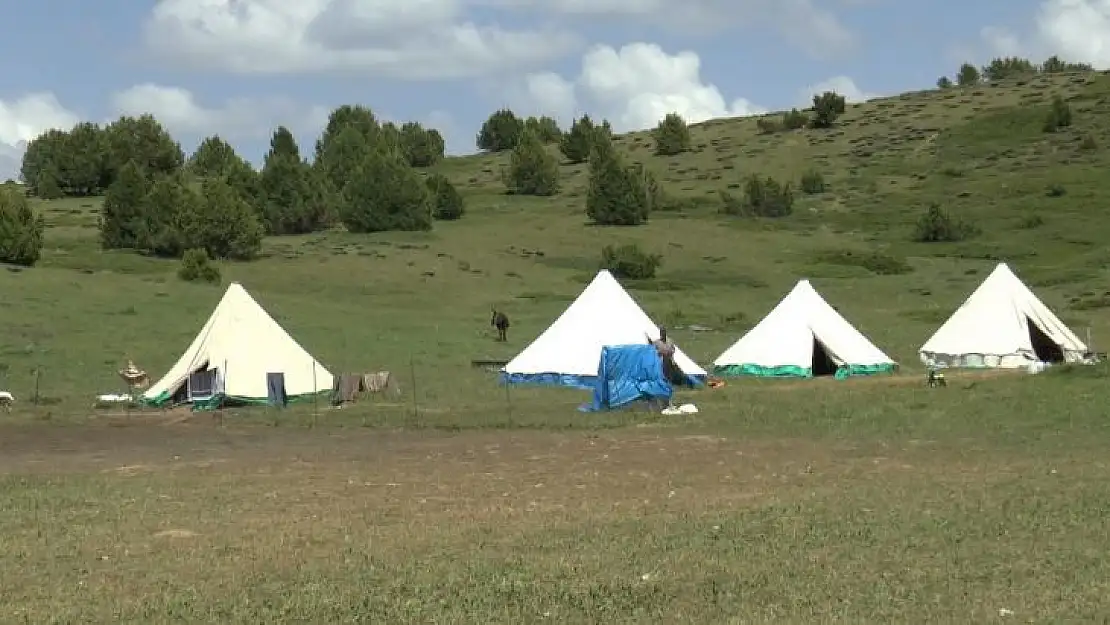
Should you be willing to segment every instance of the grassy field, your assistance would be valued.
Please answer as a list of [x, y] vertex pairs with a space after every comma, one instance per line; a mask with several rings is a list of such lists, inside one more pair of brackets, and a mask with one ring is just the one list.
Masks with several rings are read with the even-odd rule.
[[[1110, 75], [1084, 74], [909, 94], [851, 107], [835, 129], [759, 136], [754, 119], [717, 120], [693, 128], [695, 151], [675, 158], [653, 157], [647, 134], [624, 136], [618, 143], [685, 201], [639, 228], [611, 229], [584, 225], [584, 167], [564, 167], [565, 192], [553, 199], [525, 199], [502, 195], [500, 155], [450, 159], [439, 167], [468, 198], [468, 215], [427, 234], [356, 236], [339, 232], [269, 240], [261, 262], [223, 265], [224, 287], [189, 285], [175, 279], [176, 264], [97, 249], [97, 200], [41, 203], [49, 224], [43, 261], [35, 269], [0, 271], [0, 386], [21, 400], [0, 430], [0, 557], [16, 564], [1, 571], [3, 622], [564, 622], [990, 622], [1005, 616], [1026, 622], [1096, 622], [1109, 618], [1106, 503], [1110, 498], [1104, 367], [1041, 375], [954, 375], [948, 389], [925, 390], [916, 350], [1000, 259], [1006, 261], [1080, 336], [1090, 329], [1097, 350], [1110, 340], [1107, 222]], [[630, 241], [665, 257], [658, 279], [629, 290], [693, 358], [706, 367], [803, 277], [903, 367], [900, 377], [846, 381], [732, 382], [724, 389], [687, 394], [702, 412], [682, 418], [636, 413], [584, 415], [575, 411], [585, 394], [551, 389], [505, 389], [470, 359], [511, 357], [546, 327], [595, 274], [602, 245]], [[128, 357], [157, 377], [180, 355], [219, 299], [228, 280], [239, 280], [295, 338], [334, 372], [388, 369], [398, 377], [402, 394], [335, 410], [254, 411], [211, 416], [123, 414], [92, 409], [94, 394], [122, 391], [115, 372]], [[719, 190], [735, 190], [750, 173], [795, 180], [809, 168], [822, 172], [831, 189], [800, 200], [791, 218], [753, 221], [719, 215]], [[980, 228], [978, 237], [952, 244], [913, 244], [909, 233], [931, 201]], [[1041, 122], [1054, 95], [1067, 98], [1076, 116], [1072, 128], [1046, 135]], [[497, 343], [487, 321], [495, 304], [514, 319], [508, 344]], [[899, 275], [877, 275], [860, 260], [870, 255], [911, 269]]]

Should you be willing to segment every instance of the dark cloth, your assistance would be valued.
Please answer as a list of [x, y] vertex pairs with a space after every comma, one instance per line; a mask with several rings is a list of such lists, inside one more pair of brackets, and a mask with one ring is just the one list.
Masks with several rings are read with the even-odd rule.
[[267, 391], [267, 398], [270, 405], [276, 407], [285, 407], [288, 403], [284, 381], [284, 373], [276, 372], [266, 373]]
[[661, 358], [663, 366], [663, 372], [665, 377], [672, 385], [681, 386], [689, 386], [689, 379], [685, 374], [677, 365], [672, 357]]
[[674, 360], [675, 348], [674, 344], [667, 340], [657, 339], [650, 342], [655, 348], [662, 362], [663, 368], [663, 373], [667, 380], [673, 385], [680, 385], [684, 386], [689, 385], [689, 379], [676, 364]]
[[354, 401], [363, 389], [363, 383], [361, 374], [343, 374], [341, 377], [341, 392], [343, 401]]

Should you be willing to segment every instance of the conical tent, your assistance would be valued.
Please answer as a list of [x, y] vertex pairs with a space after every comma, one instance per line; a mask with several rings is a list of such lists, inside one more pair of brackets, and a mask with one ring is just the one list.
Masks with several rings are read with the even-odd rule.
[[[658, 327], [608, 271], [602, 270], [586, 288], [546, 330], [502, 369], [502, 379], [507, 382], [559, 385], [593, 389], [602, 350], [606, 346], [640, 344], [659, 338]], [[673, 360], [680, 370], [696, 382], [704, 379], [706, 372], [676, 347]]]
[[[272, 391], [269, 374], [281, 374], [284, 379], [284, 395], [291, 400], [330, 390], [333, 382], [333, 376], [293, 339], [284, 330], [238, 283], [232, 283], [194, 340], [165, 376], [147, 390], [142, 399], [147, 403], [157, 405], [187, 402], [213, 404], [227, 400], [244, 403], [265, 403]], [[204, 386], [203, 393], [189, 387]]]
[[716, 373], [726, 376], [786, 377], [809, 377], [833, 374], [836, 378], [891, 372], [897, 367], [896, 363], [874, 345], [823, 299], [807, 280], [801, 280], [759, 323], [717, 358], [714, 363]]
[[1000, 263], [955, 312], [920, 349], [920, 358], [927, 365], [937, 367], [976, 367], [1011, 368], [1027, 366], [1032, 362], [1078, 362], [1084, 359], [1088, 348], [1011, 270], [1005, 263]]

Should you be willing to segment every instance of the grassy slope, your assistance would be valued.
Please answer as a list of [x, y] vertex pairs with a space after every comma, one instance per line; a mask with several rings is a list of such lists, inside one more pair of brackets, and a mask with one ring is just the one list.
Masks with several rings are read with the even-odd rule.
[[[532, 622], [546, 615], [560, 622], [882, 622], [990, 622], [1006, 607], [1023, 620], [1094, 622], [1108, 615], [1105, 503], [1110, 496], [1103, 368], [1072, 374], [954, 380], [946, 391], [925, 391], [919, 379], [737, 383], [695, 397], [703, 411], [686, 424], [604, 434], [427, 435], [419, 444], [353, 430], [344, 437], [280, 428], [268, 434], [158, 430], [140, 445], [130, 427], [110, 430], [112, 454], [33, 453], [11, 432], [0, 438], [0, 456], [15, 474], [0, 481], [0, 556], [26, 563], [0, 574], [11, 613], [28, 621], [207, 622]], [[582, 168], [568, 177], [566, 193], [550, 200], [506, 198], [497, 183], [503, 156], [451, 159], [442, 166], [470, 198], [470, 215], [426, 235], [353, 236], [335, 233], [267, 242], [268, 259], [224, 268], [226, 278], [240, 280], [311, 351], [337, 371], [388, 367], [401, 375], [405, 399], [362, 404], [326, 419], [410, 425], [410, 361], [421, 407], [419, 423], [443, 426], [609, 426], [660, 419], [636, 414], [584, 416], [572, 410], [578, 394], [514, 389], [511, 400], [467, 360], [512, 355], [544, 328], [580, 289], [604, 243], [636, 241], [667, 256], [658, 286], [633, 293], [662, 322], [712, 325], [716, 332], [674, 334], [689, 354], [706, 365], [805, 275], [852, 321], [906, 367], [917, 368], [915, 350], [1001, 257], [1074, 327], [1110, 337], [1110, 322], [1098, 305], [1106, 291], [1105, 150], [1079, 151], [1083, 135], [1110, 148], [1110, 77], [1051, 77], [966, 91], [913, 93], [852, 108], [833, 131], [757, 137], [754, 120], [720, 120], [695, 128], [696, 153], [656, 159], [642, 134], [622, 138], [621, 144], [693, 201], [686, 211], [656, 215], [646, 228], [612, 230], [583, 226]], [[34, 365], [46, 369], [41, 391], [62, 403], [28, 413], [39, 418], [85, 416], [91, 393], [117, 389], [114, 371], [126, 355], [156, 373], [165, 369], [193, 337], [223, 289], [180, 284], [173, 264], [96, 250], [94, 201], [44, 204], [51, 226], [41, 268], [1, 274], [0, 385], [27, 397]], [[802, 201], [796, 216], [771, 224], [718, 217], [711, 197], [751, 172], [794, 178], [813, 166], [830, 178], [832, 192]], [[952, 245], [909, 244], [908, 230], [928, 201], [940, 201], [985, 230], [979, 239]], [[914, 273], [886, 277], [816, 259], [829, 250], [877, 250], [909, 257]], [[1076, 128], [1048, 137], [1039, 127], [1048, 100], [1057, 93], [1072, 99]], [[515, 320], [508, 346], [492, 342], [487, 310], [502, 304]], [[85, 432], [52, 446], [78, 450]], [[677, 436], [690, 427], [726, 440]], [[1063, 198], [1045, 195], [1049, 184], [1065, 186]]]
[[[432, 404], [455, 392], [452, 376], [466, 377], [469, 358], [511, 356], [553, 319], [594, 271], [602, 245], [633, 240], [666, 256], [658, 286], [635, 295], [656, 319], [673, 326], [699, 322], [720, 331], [676, 336], [693, 358], [707, 364], [759, 318], [801, 277], [809, 277], [832, 304], [904, 366], [917, 367], [916, 349], [1000, 258], [1010, 261], [1023, 278], [1080, 333], [1090, 325], [1097, 342], [1110, 328], [1096, 305], [1104, 301], [1107, 253], [1102, 247], [1106, 151], [1082, 152], [1079, 139], [1088, 134], [1110, 147], [1110, 125], [1105, 121], [1110, 78], [1093, 75], [1045, 77], [973, 90], [914, 93], [851, 107], [836, 129], [758, 136], [754, 119], [718, 120], [694, 127], [694, 152], [674, 158], [653, 157], [646, 134], [621, 136], [620, 146], [658, 172], [670, 190], [691, 199], [685, 211], [657, 214], [646, 228], [610, 229], [584, 226], [584, 166], [564, 168], [566, 191], [552, 199], [521, 199], [500, 194], [501, 155], [450, 159], [440, 168], [458, 183], [470, 201], [470, 215], [427, 234], [360, 237], [337, 233], [267, 241], [268, 258], [255, 264], [226, 266], [225, 277], [242, 281], [302, 343], [336, 371], [386, 367], [402, 373], [412, 360], [420, 385]], [[0, 272], [6, 331], [0, 339], [0, 361], [8, 366], [6, 385], [27, 396], [33, 366], [44, 367], [43, 392], [59, 399], [116, 389], [115, 367], [127, 355], [155, 373], [164, 370], [193, 336], [219, 296], [220, 289], [180, 284], [173, 275], [175, 264], [98, 251], [95, 238], [96, 201], [71, 200], [43, 205], [51, 226], [41, 267], [22, 273]], [[751, 172], [795, 179], [809, 167], [823, 172], [833, 188], [826, 195], [800, 200], [795, 216], [778, 222], [754, 222], [717, 216], [716, 191], [738, 185]], [[912, 224], [931, 200], [982, 226], [983, 236], [958, 244], [924, 245], [907, 241]], [[909, 257], [914, 273], [879, 277], [861, 268], [823, 262], [822, 253], [873, 250]], [[1039, 124], [1048, 101], [1056, 93], [1071, 99], [1077, 122], [1070, 131], [1045, 136]], [[489, 305], [503, 306], [515, 321], [509, 345], [489, 341]], [[1068, 193], [1055, 199], [1045, 195], [1048, 184], [1061, 184]]]

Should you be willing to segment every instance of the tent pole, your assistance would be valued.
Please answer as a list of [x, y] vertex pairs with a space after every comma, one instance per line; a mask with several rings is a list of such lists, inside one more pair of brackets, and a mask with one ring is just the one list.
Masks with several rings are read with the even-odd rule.
[[410, 380], [412, 388], [413, 412], [414, 421], [419, 421], [419, 413], [416, 376], [413, 357], [410, 354]]
[[222, 389], [215, 389], [221, 392], [218, 400], [217, 409], [219, 412], [219, 421], [222, 425], [224, 417], [223, 412], [224, 403], [227, 393], [228, 372], [227, 359], [225, 358], [223, 365], [223, 383], [224, 385]]
[[315, 427], [318, 419], [318, 405], [317, 401], [318, 397], [317, 379], [315, 367], [315, 361], [311, 362], [313, 382], [313, 415], [312, 426]]

